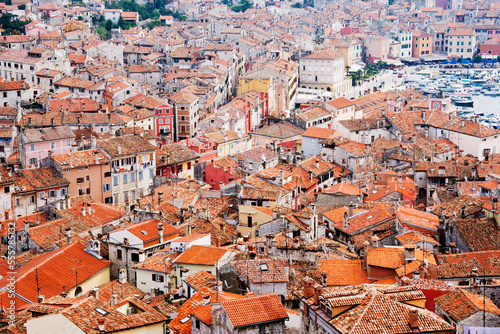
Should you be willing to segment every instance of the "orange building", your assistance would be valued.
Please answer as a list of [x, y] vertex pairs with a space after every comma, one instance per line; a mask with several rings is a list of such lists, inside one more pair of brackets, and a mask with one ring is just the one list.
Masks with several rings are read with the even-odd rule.
[[412, 55], [414, 58], [418, 58], [424, 55], [432, 54], [433, 36], [422, 31], [414, 31], [412, 39]]

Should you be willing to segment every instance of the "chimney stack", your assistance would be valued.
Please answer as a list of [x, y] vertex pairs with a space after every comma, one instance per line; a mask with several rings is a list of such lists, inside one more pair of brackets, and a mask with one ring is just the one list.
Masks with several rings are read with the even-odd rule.
[[105, 318], [103, 317], [98, 319], [98, 325], [99, 333], [101, 334], [105, 333]]
[[163, 200], [163, 192], [159, 191], [161, 192], [158, 192], [158, 203], [161, 203]]
[[413, 279], [418, 279], [416, 280], [420, 279], [420, 273], [418, 269], [416, 269], [413, 274]]
[[116, 294], [112, 294], [114, 295], [111, 295], [110, 302], [110, 306], [113, 307], [118, 304], [118, 296]]
[[163, 241], [163, 231], [164, 229], [163, 224], [164, 223], [160, 222], [158, 224], [158, 234], [160, 238], [160, 243], [163, 243], [164, 239]]
[[353, 212], [354, 206], [353, 202], [351, 201], [348, 207], [348, 210], [349, 218], [353, 216]]
[[95, 287], [91, 289], [89, 293], [89, 295], [94, 297], [94, 298], [98, 299], [98, 296], [99, 288]]
[[28, 221], [24, 221], [24, 232], [26, 235], [29, 234], [29, 223]]
[[492, 204], [493, 210], [497, 210], [498, 204], [498, 197], [494, 197], [492, 201]]
[[344, 230], [349, 228], [350, 224], [349, 225], [348, 214], [347, 212], [344, 212], [343, 223], [343, 228]]
[[316, 168], [319, 169], [319, 160], [320, 159], [316, 158], [315, 163]]
[[92, 213], [91, 203], [89, 201], [87, 204], [87, 212], [90, 216]]
[[419, 326], [418, 311], [415, 309], [413, 309], [409, 311], [409, 316], [408, 320], [409, 326], [413, 333], [417, 333], [421, 331], [419, 331]]
[[65, 232], [66, 236], [66, 240], [68, 245], [72, 243], [71, 233], [71, 229], [69, 227], [67, 228], [66, 228]]
[[323, 289], [323, 287], [321, 285], [317, 284], [316, 285], [314, 288], [314, 304], [316, 305], [320, 305], [320, 298], [318, 298], [322, 295]]
[[86, 216], [86, 212], [85, 205], [83, 205], [81, 209], [81, 214], [82, 216]]
[[375, 235], [374, 234], [371, 238], [371, 247], [374, 248], [378, 248], [379, 242], [379, 238]]
[[44, 303], [45, 297], [44, 295], [39, 295], [37, 299], [37, 303]]
[[311, 278], [307, 277], [304, 281], [303, 295], [305, 299], [308, 299], [314, 295], [314, 288], [313, 286], [314, 282]]

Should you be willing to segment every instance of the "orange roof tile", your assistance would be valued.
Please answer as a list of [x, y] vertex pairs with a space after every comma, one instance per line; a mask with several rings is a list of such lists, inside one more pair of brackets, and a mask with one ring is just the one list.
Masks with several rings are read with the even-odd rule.
[[327, 276], [327, 286], [336, 286], [351, 285], [371, 283], [375, 281], [368, 278], [365, 266], [363, 260], [335, 260], [322, 260], [318, 267], [318, 269], [325, 272]]
[[279, 297], [277, 294], [267, 294], [243, 299], [224, 301], [222, 302], [222, 306], [226, 312], [234, 329], [250, 326], [256, 324], [277, 321], [288, 320], [288, 314], [283, 306]]
[[226, 249], [214, 247], [193, 245], [187, 250], [178, 258], [175, 261], [175, 263], [195, 264], [204, 265], [214, 265], [226, 254], [228, 250]]

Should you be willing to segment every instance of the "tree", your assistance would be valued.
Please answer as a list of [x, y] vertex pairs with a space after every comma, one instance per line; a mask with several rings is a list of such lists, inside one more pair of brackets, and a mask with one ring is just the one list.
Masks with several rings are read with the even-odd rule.
[[240, 0], [240, 2], [230, 7], [230, 11], [231, 10], [235, 12], [245, 12], [247, 9], [252, 8], [253, 8], [253, 4], [249, 1], [251, 0]]
[[103, 27], [98, 27], [97, 29], [97, 33], [100, 37], [102, 40], [106, 40], [111, 38], [111, 36], [110, 32]]
[[77, 20], [82, 21], [85, 19], [80, 15], [77, 17]]
[[107, 20], [105, 25], [105, 29], [109, 32], [110, 32], [113, 26], [113, 22], [111, 20]]
[[482, 63], [482, 58], [480, 54], [477, 54], [473, 59], [475, 63]]
[[302, 8], [302, 4], [298, 2], [295, 3], [290, 6], [293, 8]]

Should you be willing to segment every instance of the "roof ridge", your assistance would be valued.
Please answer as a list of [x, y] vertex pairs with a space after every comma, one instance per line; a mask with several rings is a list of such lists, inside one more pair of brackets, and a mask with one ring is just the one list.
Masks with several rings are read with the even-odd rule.
[[358, 319], [354, 324], [351, 329], [352, 329], [351, 332], [354, 331], [354, 328], [359, 325], [364, 316], [368, 311], [368, 310], [373, 303], [376, 296], [375, 294], [371, 293], [370, 296], [370, 301], [366, 304], [365, 308], [362, 312], [358, 317]]
[[[481, 310], [481, 307], [476, 304], [474, 300], [470, 297], [469, 292], [463, 289], [458, 289], [463, 292], [462, 293], [462, 294], [470, 303], [471, 304], [477, 309], [475, 310]], [[481, 297], [482, 299], [482, 296], [478, 296]]]

